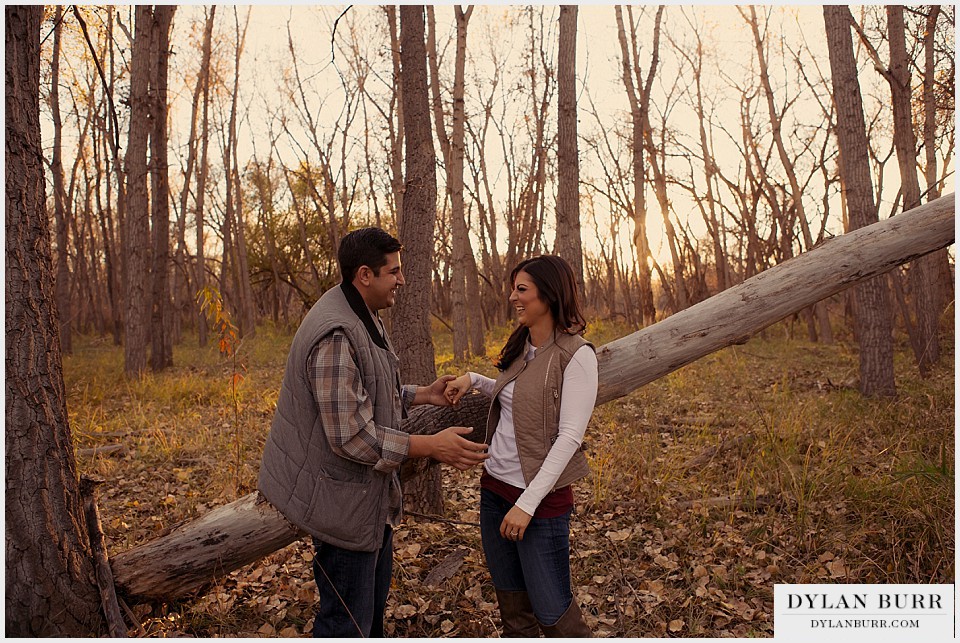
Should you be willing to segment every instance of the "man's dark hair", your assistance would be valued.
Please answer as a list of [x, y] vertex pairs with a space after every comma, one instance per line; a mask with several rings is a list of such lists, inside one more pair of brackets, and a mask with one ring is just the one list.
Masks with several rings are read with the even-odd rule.
[[346, 283], [351, 283], [360, 267], [366, 265], [379, 277], [379, 269], [387, 263], [386, 255], [402, 250], [402, 244], [390, 234], [378, 227], [368, 227], [355, 230], [344, 236], [340, 243], [338, 251], [338, 261], [342, 280]]

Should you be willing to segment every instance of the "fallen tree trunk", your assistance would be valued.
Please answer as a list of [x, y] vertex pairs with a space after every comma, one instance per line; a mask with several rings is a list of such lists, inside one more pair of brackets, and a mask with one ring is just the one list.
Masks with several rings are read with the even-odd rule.
[[[296, 526], [289, 522], [257, 491], [213, 510], [197, 519], [174, 528], [167, 534], [115, 556], [111, 561], [117, 591], [132, 601], [175, 599], [200, 589], [214, 580], [261, 558], [293, 542], [304, 535]], [[483, 439], [489, 400], [479, 393], [464, 396], [457, 408], [418, 406], [413, 409], [403, 428], [412, 434], [432, 434], [453, 425], [474, 427], [474, 432], [465, 437], [478, 442]]]
[[[747, 340], [752, 334], [818, 301], [901, 264], [950, 245], [954, 240], [954, 194], [950, 194], [897, 216], [822, 243], [815, 248], [658, 323], [598, 348], [599, 384], [597, 404], [608, 402], [721, 348]], [[157, 539], [113, 557], [112, 564], [118, 591], [134, 600], [172, 600], [199, 589], [213, 580], [292, 542], [302, 535], [256, 492], [220, 508]], [[409, 432], [428, 434], [452, 425], [474, 426], [474, 440], [481, 436], [488, 403], [481, 395], [464, 396], [459, 409], [418, 407], [407, 422]]]

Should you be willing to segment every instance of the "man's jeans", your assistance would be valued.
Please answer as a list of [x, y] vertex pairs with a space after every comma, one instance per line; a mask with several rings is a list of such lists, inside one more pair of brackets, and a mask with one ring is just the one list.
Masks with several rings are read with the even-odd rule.
[[319, 608], [315, 618], [313, 631], [314, 637], [344, 638], [351, 637], [384, 637], [383, 627], [384, 611], [391, 580], [393, 559], [392, 546], [392, 528], [386, 525], [383, 542], [380, 552], [361, 552], [351, 551], [314, 539], [315, 551], [313, 566], [319, 594]]
[[545, 625], [554, 625], [571, 604], [572, 596], [569, 563], [569, 534], [570, 512], [554, 518], [532, 518], [521, 541], [512, 541], [502, 538], [499, 532], [502, 520], [513, 505], [489, 489], [481, 489], [480, 518], [482, 543], [494, 585], [500, 591], [527, 591], [538, 622]]

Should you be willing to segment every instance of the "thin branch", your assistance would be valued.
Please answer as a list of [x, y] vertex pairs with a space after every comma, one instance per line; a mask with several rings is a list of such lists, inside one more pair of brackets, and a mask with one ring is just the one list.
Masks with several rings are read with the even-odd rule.
[[119, 124], [115, 106], [105, 75], [88, 32], [87, 25], [80, 13], [77, 5], [73, 5], [73, 11], [80, 25], [94, 61], [110, 106], [110, 111], [114, 124], [113, 134], [115, 139], [113, 148], [114, 156], [114, 160], [116, 160], [119, 148]]

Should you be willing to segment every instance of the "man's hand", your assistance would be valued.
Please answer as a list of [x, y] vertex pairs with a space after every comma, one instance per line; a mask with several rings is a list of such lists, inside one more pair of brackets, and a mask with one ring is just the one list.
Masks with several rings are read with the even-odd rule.
[[443, 375], [430, 385], [418, 387], [413, 403], [414, 405], [425, 404], [432, 404], [438, 406], [450, 406], [451, 402], [444, 394], [448, 383], [456, 378], [451, 375]]
[[470, 434], [473, 428], [453, 426], [433, 435], [411, 435], [408, 457], [430, 457], [461, 470], [466, 470], [484, 461], [488, 456], [486, 452], [487, 446], [469, 441], [461, 436]]
[[446, 382], [443, 394], [448, 401], [450, 405], [456, 406], [465, 393], [470, 390], [472, 382], [469, 373], [467, 373]]

